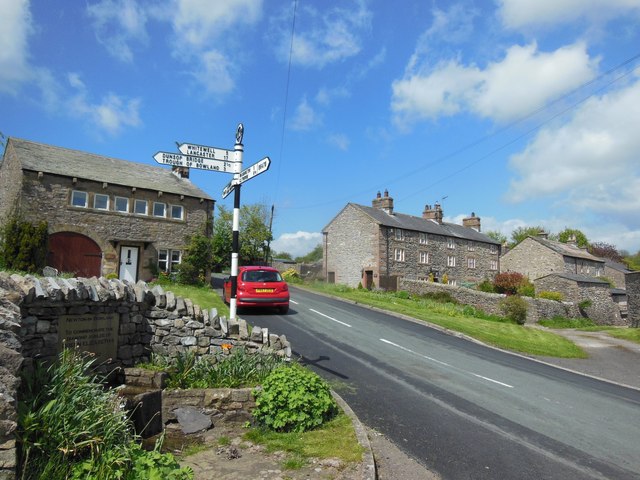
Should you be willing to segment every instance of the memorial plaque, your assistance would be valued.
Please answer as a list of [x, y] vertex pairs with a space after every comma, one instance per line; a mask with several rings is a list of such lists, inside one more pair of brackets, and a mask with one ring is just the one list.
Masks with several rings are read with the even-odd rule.
[[63, 340], [68, 348], [78, 347], [82, 351], [94, 353], [98, 363], [117, 358], [119, 323], [119, 313], [106, 313], [101, 314], [63, 315], [59, 317], [58, 334], [58, 351], [63, 349]]

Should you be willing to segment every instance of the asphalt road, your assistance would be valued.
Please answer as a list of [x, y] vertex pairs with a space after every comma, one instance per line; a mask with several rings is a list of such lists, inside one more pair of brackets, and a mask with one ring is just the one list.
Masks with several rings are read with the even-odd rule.
[[363, 423], [387, 436], [409, 455], [447, 479], [623, 479], [640, 478], [640, 392], [577, 375], [453, 336], [425, 326], [376, 311], [292, 288], [292, 304], [287, 316], [267, 310], [244, 310], [240, 313], [250, 324], [269, 328], [272, 333], [285, 334], [292, 344], [294, 353], [330, 383], [348, 403]]

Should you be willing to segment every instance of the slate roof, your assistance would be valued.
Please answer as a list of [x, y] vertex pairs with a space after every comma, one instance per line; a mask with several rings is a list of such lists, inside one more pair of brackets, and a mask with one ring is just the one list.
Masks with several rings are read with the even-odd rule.
[[630, 273], [633, 271], [629, 269], [628, 270], [627, 266], [621, 263], [608, 259], [604, 259], [605, 263], [605, 266], [623, 273]]
[[471, 228], [456, 224], [443, 222], [442, 224], [432, 220], [410, 215], [395, 212], [390, 214], [383, 210], [377, 208], [351, 203], [347, 204], [359, 209], [368, 215], [377, 223], [382, 226], [439, 235], [492, 244], [501, 245], [499, 242]]
[[576, 274], [570, 273], [563, 273], [565, 272], [560, 273], [556, 272], [557, 273], [553, 273], [543, 276], [535, 280], [540, 280], [540, 278], [545, 278], [551, 276], [555, 276], [566, 279], [578, 282], [584, 283], [605, 284], [609, 283], [597, 277], [593, 277]]
[[12, 137], [8, 140], [5, 156], [11, 147], [15, 153], [23, 169], [33, 171], [107, 183], [152, 190], [211, 200], [210, 196], [187, 179], [180, 178], [167, 168], [106, 157], [90, 153], [48, 145]]
[[593, 261], [604, 263], [604, 260], [589, 253], [588, 251], [573, 245], [546, 239], [540, 237], [530, 236], [530, 238], [552, 250], [564, 256], [586, 259]]

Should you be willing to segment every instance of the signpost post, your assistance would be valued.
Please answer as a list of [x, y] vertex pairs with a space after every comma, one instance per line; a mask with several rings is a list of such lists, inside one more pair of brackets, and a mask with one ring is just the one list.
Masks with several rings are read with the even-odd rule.
[[222, 192], [222, 198], [226, 198], [234, 190], [233, 229], [231, 263], [231, 277], [230, 319], [235, 319], [237, 312], [237, 283], [239, 248], [239, 223], [240, 201], [240, 188], [243, 183], [268, 170], [271, 162], [269, 157], [265, 157], [258, 162], [243, 170], [242, 166], [243, 158], [243, 141], [244, 128], [241, 122], [237, 128], [234, 149], [230, 150], [214, 147], [185, 143], [178, 144], [179, 153], [157, 152], [153, 157], [155, 161], [162, 164], [229, 173], [233, 173], [233, 178], [225, 187]]

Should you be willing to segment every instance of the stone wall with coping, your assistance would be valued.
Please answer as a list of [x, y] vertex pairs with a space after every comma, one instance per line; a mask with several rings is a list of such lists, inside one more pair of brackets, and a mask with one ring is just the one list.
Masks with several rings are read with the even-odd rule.
[[16, 461], [14, 432], [17, 426], [16, 403], [20, 370], [32, 367], [35, 361], [51, 362], [56, 359], [60, 349], [59, 336], [60, 317], [66, 316], [109, 315], [118, 319], [116, 356], [99, 367], [104, 374], [120, 367], [131, 367], [141, 362], [149, 362], [152, 353], [174, 358], [181, 353], [191, 352], [198, 356], [212, 355], [223, 351], [222, 344], [245, 348], [248, 353], [273, 353], [289, 358], [292, 351], [286, 337], [270, 333], [268, 329], [255, 326], [250, 331], [245, 320], [230, 321], [213, 309], [205, 309], [158, 286], [151, 288], [144, 282], [133, 284], [115, 279], [95, 278], [88, 279], [82, 278], [72, 279], [10, 275], [0, 271], [0, 479], [15, 478]]
[[[401, 278], [398, 285], [398, 289], [407, 291], [413, 294], [418, 294], [446, 292], [459, 303], [472, 306], [492, 315], [503, 315], [499, 305], [507, 295], [482, 292], [467, 288], [425, 281]], [[571, 303], [535, 298], [523, 297], [529, 305], [526, 322], [535, 323], [544, 318], [553, 318], [554, 316], [573, 317], [579, 316], [576, 306]]]

